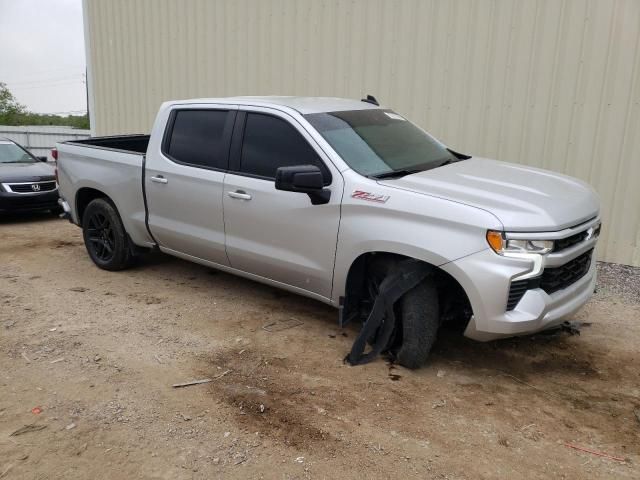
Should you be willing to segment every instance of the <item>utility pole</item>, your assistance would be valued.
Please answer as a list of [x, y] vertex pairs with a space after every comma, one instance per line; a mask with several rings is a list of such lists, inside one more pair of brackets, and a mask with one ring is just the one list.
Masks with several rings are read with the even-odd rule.
[[[85, 89], [86, 95], [86, 113], [88, 121], [90, 122], [89, 102], [88, 82], [87, 77], [88, 79], [87, 69], [85, 66], [85, 73], [83, 74], [84, 78]], [[90, 124], [89, 127], [91, 127]]]

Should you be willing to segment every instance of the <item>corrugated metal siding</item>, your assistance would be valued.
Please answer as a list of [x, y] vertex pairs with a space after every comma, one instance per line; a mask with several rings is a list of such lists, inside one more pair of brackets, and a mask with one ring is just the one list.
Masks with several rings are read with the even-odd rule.
[[91, 131], [58, 126], [12, 126], [0, 125], [0, 138], [7, 138], [19, 144], [37, 156], [47, 156], [50, 162], [54, 160], [49, 153], [56, 143], [71, 140], [84, 139], [90, 136]]
[[599, 255], [603, 260], [640, 265], [640, 13], [639, 0], [218, 0], [137, 0], [85, 0], [96, 133], [105, 134], [149, 131], [157, 108], [164, 99], [269, 94], [359, 97], [370, 92], [460, 151], [562, 171], [590, 182], [602, 196], [605, 225]]

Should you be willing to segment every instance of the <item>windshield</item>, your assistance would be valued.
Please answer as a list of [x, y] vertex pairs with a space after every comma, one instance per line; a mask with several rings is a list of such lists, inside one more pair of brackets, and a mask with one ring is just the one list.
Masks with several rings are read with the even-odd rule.
[[17, 145], [12, 143], [0, 143], [0, 163], [33, 163], [38, 161], [26, 151]]
[[390, 110], [374, 109], [360, 110], [310, 114], [304, 116], [352, 169], [365, 176], [388, 176], [394, 172], [407, 174], [434, 168], [460, 160], [441, 143], [401, 116]]

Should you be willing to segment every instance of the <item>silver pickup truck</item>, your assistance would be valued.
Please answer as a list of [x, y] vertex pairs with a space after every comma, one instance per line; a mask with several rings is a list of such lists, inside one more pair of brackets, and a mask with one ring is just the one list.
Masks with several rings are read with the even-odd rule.
[[[58, 176], [62, 205], [69, 219], [83, 229], [87, 252], [98, 267], [115, 271], [129, 266], [140, 251], [152, 249], [308, 296], [337, 307], [341, 324], [354, 321], [372, 322], [373, 310], [382, 310], [366, 339], [411, 369], [424, 364], [442, 323], [460, 323], [466, 336], [481, 341], [536, 332], [556, 326], [589, 300], [596, 283], [594, 248], [600, 231], [599, 198], [585, 182], [553, 172], [457, 153], [391, 109], [380, 107], [372, 96], [362, 101], [333, 98], [283, 97], [239, 97], [165, 102], [159, 110], [151, 135], [100, 137], [57, 144]], [[383, 345], [378, 332], [390, 318]]]

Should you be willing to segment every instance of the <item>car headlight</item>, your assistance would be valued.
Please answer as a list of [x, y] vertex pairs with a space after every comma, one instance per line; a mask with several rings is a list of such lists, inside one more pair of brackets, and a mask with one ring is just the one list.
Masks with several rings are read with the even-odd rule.
[[502, 255], [513, 253], [520, 254], [536, 254], [543, 255], [549, 253], [553, 250], [554, 242], [551, 240], [534, 240], [512, 239], [506, 239], [503, 232], [489, 230], [486, 235], [486, 239], [490, 246], [497, 254]]

